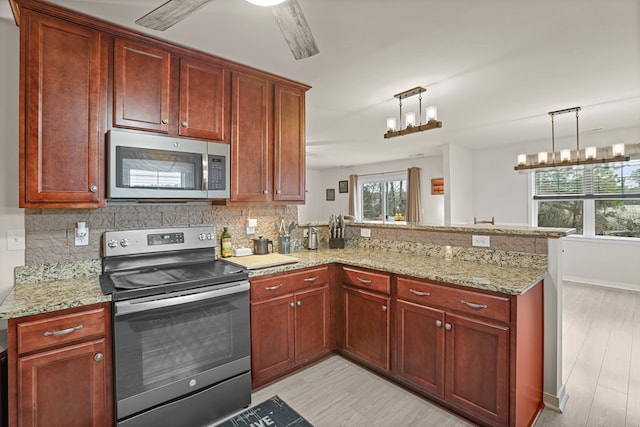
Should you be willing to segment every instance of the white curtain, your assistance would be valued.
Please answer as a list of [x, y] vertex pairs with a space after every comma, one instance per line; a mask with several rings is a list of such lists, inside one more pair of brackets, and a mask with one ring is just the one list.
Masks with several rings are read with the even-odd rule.
[[416, 167], [410, 167], [407, 173], [408, 180], [406, 212], [405, 220], [409, 223], [414, 223], [419, 224], [422, 220], [421, 192], [420, 183], [420, 169]]

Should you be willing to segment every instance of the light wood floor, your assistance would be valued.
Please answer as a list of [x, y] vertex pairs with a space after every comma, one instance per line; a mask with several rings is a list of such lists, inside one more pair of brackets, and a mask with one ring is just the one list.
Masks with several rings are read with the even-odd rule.
[[[544, 409], [535, 426], [583, 426], [640, 427], [640, 293], [565, 282], [563, 297], [563, 327], [564, 331], [563, 354], [563, 374], [569, 398], [563, 414]], [[334, 356], [318, 364], [255, 392], [252, 397], [253, 403], [257, 404], [277, 394], [316, 427], [355, 426], [466, 426], [471, 425], [458, 417], [338, 356]]]

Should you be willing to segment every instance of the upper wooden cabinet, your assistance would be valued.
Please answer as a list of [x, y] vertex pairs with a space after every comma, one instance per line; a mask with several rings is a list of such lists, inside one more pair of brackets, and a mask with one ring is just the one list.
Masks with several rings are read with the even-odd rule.
[[21, 38], [20, 145], [20, 207], [30, 208], [47, 207], [94, 208], [104, 206], [102, 178], [103, 172], [101, 117], [106, 113], [107, 51], [102, 33], [98, 31], [24, 9], [21, 15]]
[[[116, 39], [114, 46], [114, 109], [113, 126], [151, 131], [215, 141], [228, 141], [226, 130], [227, 126], [229, 95], [226, 70], [222, 66], [189, 58], [179, 58], [168, 51], [154, 46], [125, 39]], [[172, 84], [174, 80], [179, 81], [178, 85]], [[172, 77], [179, 74], [178, 80]]]
[[237, 202], [305, 202], [305, 89], [274, 82], [266, 78], [234, 71], [232, 78], [232, 179], [231, 200]]
[[170, 117], [170, 66], [171, 56], [169, 52], [144, 44], [122, 39], [116, 39], [114, 46], [114, 115], [113, 122], [114, 126], [168, 133]]

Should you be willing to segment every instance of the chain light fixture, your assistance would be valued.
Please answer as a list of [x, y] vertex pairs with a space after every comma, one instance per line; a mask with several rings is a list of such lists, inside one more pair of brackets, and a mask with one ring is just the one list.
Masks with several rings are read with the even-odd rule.
[[[613, 144], [610, 149], [610, 154], [608, 147], [600, 147], [590, 146], [581, 150], [579, 142], [579, 112], [582, 107], [574, 107], [565, 109], [548, 112], [551, 117], [552, 129], [552, 148], [551, 152], [540, 152], [536, 154], [519, 154], [517, 158], [517, 164], [513, 170], [523, 170], [556, 167], [573, 166], [589, 164], [605, 163], [626, 161], [630, 160], [630, 156], [625, 155], [625, 145], [620, 143]], [[556, 115], [575, 112], [576, 124], [576, 150], [562, 149], [557, 153], [555, 150], [555, 123], [554, 119]]]
[[[442, 127], [442, 122], [437, 120], [437, 108], [434, 106], [429, 106], [426, 108], [425, 123], [422, 123], [422, 95], [427, 89], [419, 86], [394, 95], [399, 101], [399, 119], [397, 123], [395, 118], [387, 118], [387, 132], [383, 135], [386, 139], [428, 130]], [[418, 117], [418, 122], [417, 126], [415, 113], [409, 111], [405, 116], [405, 127], [396, 131], [396, 124], [402, 122], [402, 100], [411, 97], [418, 95], [419, 106]]]

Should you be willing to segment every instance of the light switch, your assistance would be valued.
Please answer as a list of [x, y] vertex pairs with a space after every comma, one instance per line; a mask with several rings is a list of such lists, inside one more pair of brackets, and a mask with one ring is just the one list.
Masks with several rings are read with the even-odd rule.
[[360, 231], [360, 236], [363, 237], [370, 238], [371, 236], [371, 229], [365, 228], [361, 228]]
[[25, 230], [7, 230], [7, 250], [10, 251], [25, 250]]
[[490, 236], [474, 235], [472, 235], [472, 246], [477, 247], [490, 247]]

